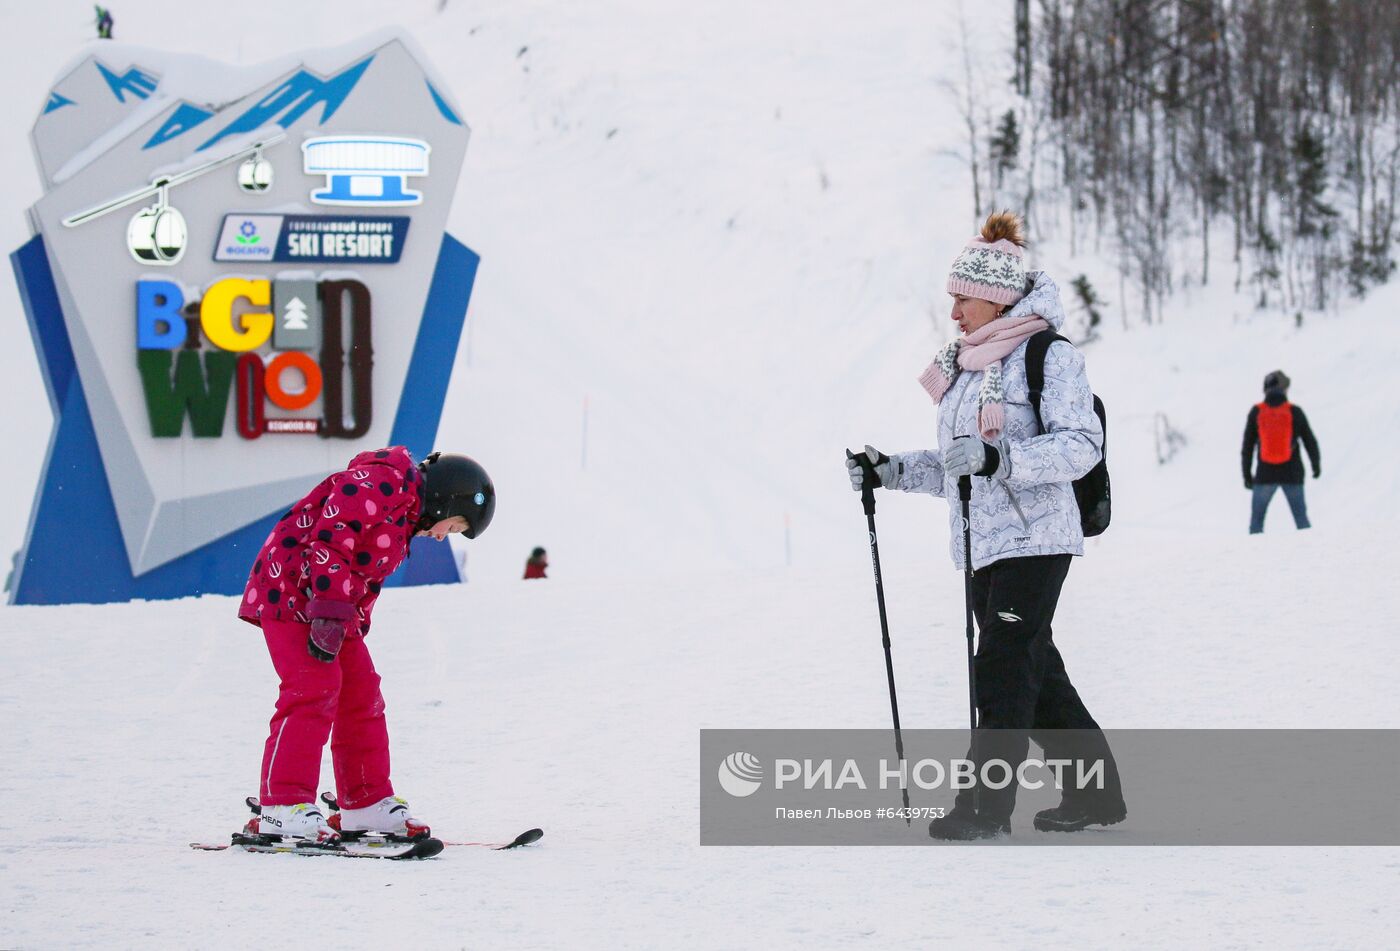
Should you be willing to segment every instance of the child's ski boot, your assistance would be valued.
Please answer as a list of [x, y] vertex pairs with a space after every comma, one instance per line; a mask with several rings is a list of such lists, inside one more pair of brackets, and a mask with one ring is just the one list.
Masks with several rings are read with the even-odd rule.
[[324, 792], [320, 800], [334, 810], [328, 823], [348, 842], [367, 836], [382, 837], [389, 841], [414, 841], [430, 837], [431, 831], [429, 826], [412, 818], [407, 802], [401, 797], [391, 796], [365, 807], [354, 809], [340, 808], [334, 797]]
[[245, 837], [262, 839], [268, 842], [276, 840], [295, 842], [302, 845], [322, 847], [334, 847], [340, 844], [340, 834], [326, 819], [320, 808], [314, 803], [303, 803], [291, 805], [257, 805], [250, 798], [249, 805], [257, 813], [246, 825], [243, 831]]

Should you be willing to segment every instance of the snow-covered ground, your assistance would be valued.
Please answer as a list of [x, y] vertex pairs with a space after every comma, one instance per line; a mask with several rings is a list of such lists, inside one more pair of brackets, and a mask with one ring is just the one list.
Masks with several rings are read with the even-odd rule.
[[[235, 599], [215, 598], [103, 608], [17, 608], [0, 613], [0, 704], [7, 728], [0, 740], [0, 834], [42, 847], [0, 854], [0, 946], [25, 948], [198, 946], [345, 947], [929, 947], [939, 943], [983, 947], [1378, 947], [1393, 933], [1400, 855], [1385, 848], [858, 849], [702, 848], [698, 845], [698, 729], [709, 727], [885, 727], [889, 715], [870, 577], [859, 572], [774, 571], [637, 582], [495, 582], [386, 593], [371, 645], [384, 678], [399, 789], [445, 837], [509, 835], [536, 823], [547, 830], [540, 846], [512, 854], [451, 850], [433, 863], [375, 863], [189, 851], [187, 841], [220, 841], [245, 818], [240, 799], [252, 791], [277, 682], [256, 631], [234, 620]], [[1358, 536], [1323, 528], [1310, 534], [1236, 540], [1196, 554], [1169, 545], [1076, 564], [1056, 632], [1080, 690], [1099, 718], [1117, 727], [1400, 726], [1392, 691], [1400, 650], [1392, 633], [1338, 606], [1393, 585], [1383, 559], [1355, 557]], [[892, 569], [886, 579], [903, 718], [907, 726], [958, 726], [966, 715], [959, 575], [920, 566]], [[1039, 838], [1018, 815], [1017, 836]]]
[[[185, 842], [221, 839], [243, 819], [277, 685], [256, 631], [235, 620], [232, 598], [95, 607], [0, 609], [0, 832], [45, 848], [0, 854], [0, 947], [280, 946], [569, 947], [1288, 946], [1380, 947], [1392, 939], [1400, 858], [1394, 849], [703, 849], [698, 846], [698, 730], [708, 727], [884, 727], [888, 708], [862, 514], [846, 483], [840, 449], [866, 440], [889, 451], [928, 445], [935, 412], [914, 379], [949, 331], [941, 289], [948, 263], [974, 228], [955, 106], [940, 80], [957, 71], [955, 4], [637, 3], [406, 2], [202, 3], [160, 0], [116, 10], [118, 38], [247, 63], [399, 22], [450, 81], [474, 133], [450, 228], [484, 257], [439, 441], [483, 458], [502, 488], [497, 522], [471, 549], [471, 585], [385, 593], [370, 644], [385, 680], [399, 789], [444, 836], [467, 839], [545, 826], [542, 845], [516, 854], [451, 851], [432, 864], [358, 863], [189, 851]], [[1124, 332], [1110, 307], [1105, 339], [1087, 349], [1091, 379], [1109, 407], [1115, 524], [1073, 568], [1055, 630], [1073, 676], [1098, 719], [1113, 727], [1400, 727], [1393, 690], [1400, 652], [1387, 602], [1396, 570], [1395, 454], [1387, 436], [1400, 421], [1398, 289], [1296, 327], [1212, 287], [1179, 296], [1162, 326]], [[878, 515], [903, 719], [909, 727], [959, 726], [965, 715], [961, 577], [948, 565], [942, 501], [882, 495]], [[1324, 478], [1307, 484], [1315, 530], [1296, 535], [1278, 498], [1265, 536], [1248, 538], [1238, 450], [1245, 414], [1266, 371], [1284, 366], [1323, 446]], [[7, 90], [0, 235], [11, 248], [26, 238], [21, 211], [39, 192], [24, 137], [54, 72], [89, 33], [89, 7], [72, 2], [4, 7], [0, 21], [25, 54], [0, 59]], [[49, 427], [17, 294], [0, 285], [0, 317], [13, 344], [0, 357], [12, 404], [0, 539], [18, 546]], [[1105, 260], [1069, 257], [1054, 238], [1031, 253], [1063, 278], [1085, 270], [1116, 300]], [[989, 50], [1008, 34], [1009, 3], [967, 8]], [[1158, 465], [1151, 433], [1160, 412], [1190, 440], [1168, 465]], [[549, 547], [556, 577], [544, 585], [514, 581], [531, 546]], [[785, 567], [784, 516], [791, 522], [792, 567]]]

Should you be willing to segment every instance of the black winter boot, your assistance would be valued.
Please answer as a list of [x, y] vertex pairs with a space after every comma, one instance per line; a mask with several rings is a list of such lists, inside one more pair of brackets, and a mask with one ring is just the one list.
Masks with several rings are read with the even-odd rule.
[[933, 839], [952, 841], [999, 839], [1010, 837], [1010, 822], [999, 822], [978, 814], [969, 809], [956, 808], [941, 818], [933, 819], [929, 827], [929, 834]]
[[1113, 825], [1126, 819], [1126, 807], [1122, 800], [1114, 802], [1064, 801], [1057, 807], [1038, 812], [1034, 818], [1034, 828], [1040, 831], [1053, 831], [1068, 832], [1080, 830], [1090, 825]]

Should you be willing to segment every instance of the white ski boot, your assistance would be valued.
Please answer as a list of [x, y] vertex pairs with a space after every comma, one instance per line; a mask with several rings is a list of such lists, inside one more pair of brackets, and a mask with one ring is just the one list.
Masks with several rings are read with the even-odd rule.
[[373, 834], [412, 839], [424, 838], [430, 836], [430, 827], [412, 818], [407, 801], [400, 797], [390, 796], [364, 808], [352, 809], [341, 808], [331, 821], [349, 839], [365, 834]]
[[260, 814], [249, 825], [256, 823], [256, 833], [296, 838], [320, 845], [334, 845], [340, 841], [340, 835], [328, 822], [318, 806], [312, 802], [292, 805], [261, 806]]

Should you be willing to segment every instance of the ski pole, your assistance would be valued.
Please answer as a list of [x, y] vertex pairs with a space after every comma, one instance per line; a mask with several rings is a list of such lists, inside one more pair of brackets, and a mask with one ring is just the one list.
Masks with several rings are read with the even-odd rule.
[[[959, 496], [961, 507], [965, 562], [965, 605], [969, 698], [972, 756], [974, 764], [979, 764], [977, 728], [978, 724], [976, 686], [973, 599], [973, 572], [971, 556], [970, 513], [971, 487], [971, 476], [960, 476], [959, 481]], [[974, 812], [980, 812], [980, 784], [974, 783], [973, 792]]]
[[861, 502], [866, 515], [882, 637], [893, 722], [896, 752], [901, 769], [901, 791], [907, 826], [913, 824], [906, 778], [904, 774], [904, 754], [892, 659], [891, 644], [888, 627], [875, 521], [875, 501], [873, 489], [879, 483], [873, 464], [865, 453], [853, 453], [847, 449], [847, 458], [856, 460], [863, 473]]

